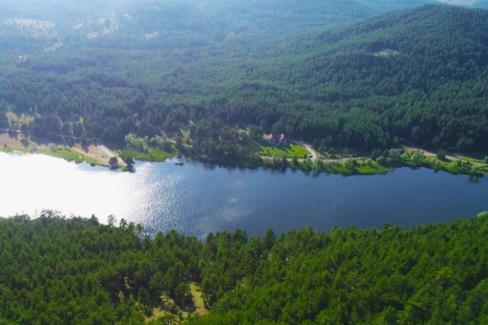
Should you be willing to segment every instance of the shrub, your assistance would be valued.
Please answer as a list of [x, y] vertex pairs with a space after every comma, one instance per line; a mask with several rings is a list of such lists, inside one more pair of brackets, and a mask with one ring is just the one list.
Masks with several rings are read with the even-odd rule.
[[388, 164], [387, 163], [387, 159], [383, 156], [379, 156], [376, 160], [379, 164], [384, 165]]
[[437, 151], [436, 155], [437, 159], [442, 160], [442, 161], [446, 160], [446, 154], [444, 150], [441, 149]]
[[421, 164], [425, 161], [425, 157], [426, 158], [424, 154], [420, 152], [415, 152], [411, 157], [412, 161], [417, 164]]
[[402, 161], [402, 157], [403, 151], [400, 149], [390, 149], [388, 153], [390, 159], [392, 163], [397, 164], [401, 163]]
[[381, 150], [377, 149], [374, 149], [371, 153], [370, 158], [373, 160], [377, 160], [381, 155]]

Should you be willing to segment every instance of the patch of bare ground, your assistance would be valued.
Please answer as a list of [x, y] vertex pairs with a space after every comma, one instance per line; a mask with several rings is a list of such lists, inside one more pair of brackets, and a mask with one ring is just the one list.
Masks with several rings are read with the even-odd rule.
[[117, 157], [120, 167], [126, 167], [125, 163], [119, 156], [117, 152], [110, 149], [103, 145], [92, 145], [85, 147], [79, 144], [75, 144], [71, 149], [83, 155], [86, 155], [100, 163], [101, 165], [108, 166], [109, 164], [109, 160], [113, 157]]
[[19, 136], [12, 136], [7, 133], [0, 133], [0, 146], [7, 149], [7, 148], [15, 150], [19, 150], [23, 148], [24, 148], [24, 146], [21, 141], [23, 137]]

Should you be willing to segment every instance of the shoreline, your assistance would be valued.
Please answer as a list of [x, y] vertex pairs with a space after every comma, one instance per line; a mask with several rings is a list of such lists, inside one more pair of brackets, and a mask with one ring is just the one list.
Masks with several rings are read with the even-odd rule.
[[26, 154], [42, 154], [59, 158], [72, 162], [79, 163], [87, 163], [93, 166], [97, 166], [111, 168], [110, 159], [113, 157], [117, 158], [119, 168], [126, 169], [127, 165], [116, 151], [110, 149], [103, 145], [91, 145], [84, 147], [80, 144], [75, 144], [71, 146], [53, 143], [37, 143], [26, 139], [23, 135], [19, 134], [12, 136], [7, 133], [0, 133], [0, 151], [8, 153], [15, 152]]
[[[257, 168], [261, 167], [274, 170], [300, 170], [306, 173], [317, 173], [336, 174], [345, 176], [376, 175], [387, 174], [398, 168], [407, 167], [414, 169], [423, 167], [436, 171], [443, 171], [455, 175], [460, 174], [477, 177], [483, 177], [488, 175], [488, 164], [478, 158], [454, 154], [447, 154], [444, 160], [440, 160], [434, 153], [423, 149], [412, 147], [404, 147], [400, 149], [391, 149], [390, 152], [402, 152], [396, 157], [380, 157], [376, 160], [366, 157], [339, 157], [332, 159], [317, 153], [311, 158], [293, 158], [274, 155], [260, 155], [244, 157], [235, 161], [225, 161], [204, 157], [188, 157], [203, 163], [240, 168]], [[23, 135], [19, 134], [13, 137], [6, 133], [0, 133], [0, 151], [9, 153], [16, 152], [27, 154], [43, 154], [77, 163], [87, 163], [93, 166], [111, 168], [109, 161], [113, 157], [117, 158], [118, 170], [125, 172], [131, 170], [126, 161], [136, 160], [150, 162], [163, 162], [178, 156], [178, 152], [166, 152], [153, 147], [149, 153], [126, 148], [121, 150], [112, 150], [103, 145], [90, 145], [86, 147], [76, 144], [71, 147], [54, 143], [40, 144], [30, 141], [25, 142]], [[295, 141], [309, 152], [313, 150], [309, 145], [305, 146]]]

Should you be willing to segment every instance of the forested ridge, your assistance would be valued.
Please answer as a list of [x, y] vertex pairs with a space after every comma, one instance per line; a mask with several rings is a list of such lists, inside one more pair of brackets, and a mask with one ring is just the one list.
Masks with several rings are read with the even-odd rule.
[[[486, 323], [488, 319], [487, 298], [488, 258], [487, 254], [488, 216], [482, 213], [476, 218], [436, 225], [428, 225], [409, 229], [387, 226], [378, 229], [362, 230], [356, 228], [334, 229], [328, 233], [316, 232], [309, 229], [297, 230], [279, 236], [269, 231], [262, 237], [250, 237], [243, 232], [210, 234], [202, 240], [172, 232], [147, 237], [142, 227], [121, 220], [117, 225], [100, 225], [96, 219], [65, 219], [51, 212], [45, 212], [37, 219], [31, 220], [26, 216], [0, 220], [0, 322], [51, 324], [140, 323], [157, 312], [151, 319], [154, 323], [235, 324], [243, 323], [290, 324], [334, 324], [357, 323], [380, 324], [460, 323]], [[208, 315], [196, 315], [189, 283], [196, 283], [203, 291], [205, 302], [210, 311]]]
[[[314, 13], [312, 4], [298, 12], [292, 0], [279, 8], [277, 15], [292, 22], [284, 32], [276, 30], [278, 22], [270, 18], [259, 25], [254, 23], [274, 6], [266, 1], [253, 11], [247, 6], [238, 12], [232, 7], [211, 10], [208, 19], [189, 5], [168, 11], [166, 7], [143, 7], [125, 18], [128, 22], [107, 19], [84, 24], [76, 30], [77, 34], [61, 37], [58, 32], [33, 36], [24, 31], [25, 40], [7, 28], [0, 36], [2, 70], [0, 74], [0, 126], [7, 127], [12, 123], [5, 116], [5, 112], [11, 111], [34, 118], [23, 124], [13, 123], [33, 136], [62, 142], [73, 138], [83, 142], [100, 142], [123, 146], [126, 134], [153, 137], [160, 135], [180, 141], [186, 141], [180, 130], [190, 131], [192, 145], [207, 156], [238, 140], [237, 128], [255, 127], [262, 132], [284, 132], [292, 138], [306, 140], [322, 151], [350, 149], [363, 152], [400, 146], [405, 144], [455, 151], [487, 152], [488, 117], [487, 106], [488, 11], [440, 5], [433, 5], [387, 14], [352, 25], [321, 31], [320, 21], [326, 21], [326, 7], [316, 11], [317, 19], [306, 25], [296, 26]], [[342, 24], [358, 21], [380, 12], [381, 5], [360, 8], [368, 2], [355, 2]], [[236, 13], [248, 13], [247, 20], [231, 19], [215, 25], [215, 16]], [[330, 1], [335, 17], [345, 11], [344, 5]], [[49, 25], [41, 25], [35, 32], [49, 30]], [[260, 33], [248, 26], [262, 26]], [[239, 21], [246, 26], [232, 25], [231, 21]], [[95, 38], [88, 40], [84, 32]]]
[[[487, 150], [484, 140], [487, 133], [488, 112], [485, 102], [488, 55], [488, 31], [484, 28], [488, 13], [484, 11], [472, 11], [442, 6], [428, 6], [409, 12], [394, 13], [339, 31], [328, 32], [300, 43], [308, 52], [303, 59], [289, 65], [288, 69], [276, 68], [276, 80], [285, 80], [297, 86], [300, 92], [306, 93], [305, 98], [314, 98], [314, 104], [319, 107], [303, 118], [309, 121], [301, 131], [311, 139], [320, 138], [321, 134], [331, 134], [332, 143], [338, 142], [345, 146], [369, 148], [395, 145], [399, 142], [437, 148], [447, 148], [457, 150]], [[312, 116], [325, 114], [324, 123], [319, 122]]]

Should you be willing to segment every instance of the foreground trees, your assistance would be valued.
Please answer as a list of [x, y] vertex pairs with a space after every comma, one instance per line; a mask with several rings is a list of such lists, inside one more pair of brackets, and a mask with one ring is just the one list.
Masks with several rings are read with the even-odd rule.
[[[407, 229], [386, 226], [377, 230], [335, 229], [328, 233], [319, 233], [304, 229], [277, 236], [270, 230], [261, 238], [249, 237], [243, 232], [211, 234], [202, 241], [173, 232], [146, 237], [142, 228], [121, 220], [121, 227], [100, 225], [96, 218], [66, 220], [51, 213], [46, 213], [40, 218], [31, 222], [26, 215], [0, 221], [0, 322], [61, 324], [80, 323], [141, 323], [148, 317], [198, 324], [274, 323], [293, 324], [304, 322], [336, 324], [351, 323], [485, 323], [488, 319], [488, 244], [485, 239], [488, 233], [488, 217], [485, 213], [474, 219]], [[202, 289], [210, 315], [197, 317], [189, 283], [197, 283]], [[154, 317], [155, 308], [160, 311]]]

